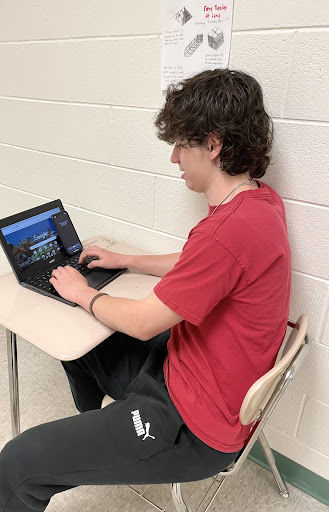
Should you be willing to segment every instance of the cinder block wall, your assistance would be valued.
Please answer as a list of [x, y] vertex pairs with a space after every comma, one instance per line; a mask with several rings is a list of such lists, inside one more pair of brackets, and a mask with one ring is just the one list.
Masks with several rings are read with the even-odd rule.
[[[152, 125], [153, 116], [164, 99], [160, 89], [161, 33], [160, 0], [119, 0], [12, 0], [1, 4], [0, 28], [0, 218], [59, 197], [68, 209], [82, 238], [104, 234], [156, 253], [180, 251], [191, 227], [207, 213], [207, 206], [202, 198], [186, 189], [176, 169], [169, 161], [171, 149], [156, 139]], [[329, 263], [328, 255], [329, 193], [328, 155], [329, 125], [329, 59], [329, 10], [326, 0], [317, 0], [314, 5], [306, 1], [235, 0], [230, 66], [252, 73], [262, 84], [267, 104], [275, 123], [276, 139], [272, 165], [265, 180], [277, 189], [285, 201], [293, 259], [292, 320], [304, 311], [310, 315], [311, 355], [273, 418], [267, 431], [271, 445], [281, 453], [329, 480], [328, 424], [329, 420]], [[0, 253], [0, 271], [10, 270], [4, 257]]]

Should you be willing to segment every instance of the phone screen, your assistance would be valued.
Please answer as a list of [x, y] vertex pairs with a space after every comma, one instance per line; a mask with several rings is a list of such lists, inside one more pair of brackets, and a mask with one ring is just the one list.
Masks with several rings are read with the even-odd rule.
[[82, 249], [82, 245], [77, 234], [70, 218], [67, 212], [60, 212], [60, 213], [53, 215], [52, 218], [53, 223], [67, 253], [71, 255], [81, 250]]

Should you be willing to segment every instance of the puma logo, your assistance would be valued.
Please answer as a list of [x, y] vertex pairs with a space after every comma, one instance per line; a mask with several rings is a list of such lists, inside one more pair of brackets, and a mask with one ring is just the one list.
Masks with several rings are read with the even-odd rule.
[[139, 410], [133, 410], [135, 411], [131, 411], [133, 423], [137, 436], [144, 436], [142, 440], [144, 441], [147, 438], [156, 439], [155, 436], [150, 435], [149, 431], [151, 426], [149, 422], [145, 422], [145, 429], [143, 422], [142, 422]]
[[150, 427], [150, 423], [148, 422], [146, 423], [145, 424], [146, 432], [143, 438], [143, 442], [147, 437], [153, 438], [151, 439], [155, 439], [155, 437], [149, 434]]

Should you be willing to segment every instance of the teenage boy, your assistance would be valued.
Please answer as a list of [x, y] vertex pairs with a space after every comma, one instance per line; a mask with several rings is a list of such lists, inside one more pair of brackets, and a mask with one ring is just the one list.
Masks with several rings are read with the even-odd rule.
[[[206, 71], [169, 88], [164, 106], [155, 122], [159, 138], [174, 145], [171, 161], [177, 165], [188, 188], [204, 195], [209, 205], [209, 213], [191, 231], [181, 253], [158, 256], [127, 256], [91, 247], [82, 252], [80, 261], [87, 256], [99, 256], [89, 265], [107, 268], [129, 267], [163, 277], [150, 295], [141, 301], [110, 297], [88, 287], [87, 281], [72, 267], [56, 268], [50, 281], [63, 297], [77, 303], [117, 332], [79, 360], [63, 363], [77, 408], [82, 414], [29, 429], [8, 443], [0, 455], [0, 512], [28, 512], [44, 510], [54, 494], [82, 484], [129, 484], [185, 481], [206, 478], [229, 466], [243, 446], [250, 428], [239, 423], [239, 410], [244, 396], [250, 385], [272, 366], [286, 331], [290, 289], [290, 255], [283, 203], [275, 191], [260, 181], [268, 166], [272, 137], [271, 121], [264, 108], [261, 88], [255, 79], [245, 73], [227, 70]], [[100, 408], [105, 394], [116, 400], [105, 408]]]

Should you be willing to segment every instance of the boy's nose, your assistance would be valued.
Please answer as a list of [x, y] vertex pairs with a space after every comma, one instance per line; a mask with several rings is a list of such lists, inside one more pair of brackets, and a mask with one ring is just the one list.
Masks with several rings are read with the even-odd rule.
[[174, 163], [179, 163], [180, 159], [179, 158], [179, 148], [176, 146], [174, 146], [171, 157], [171, 162]]

